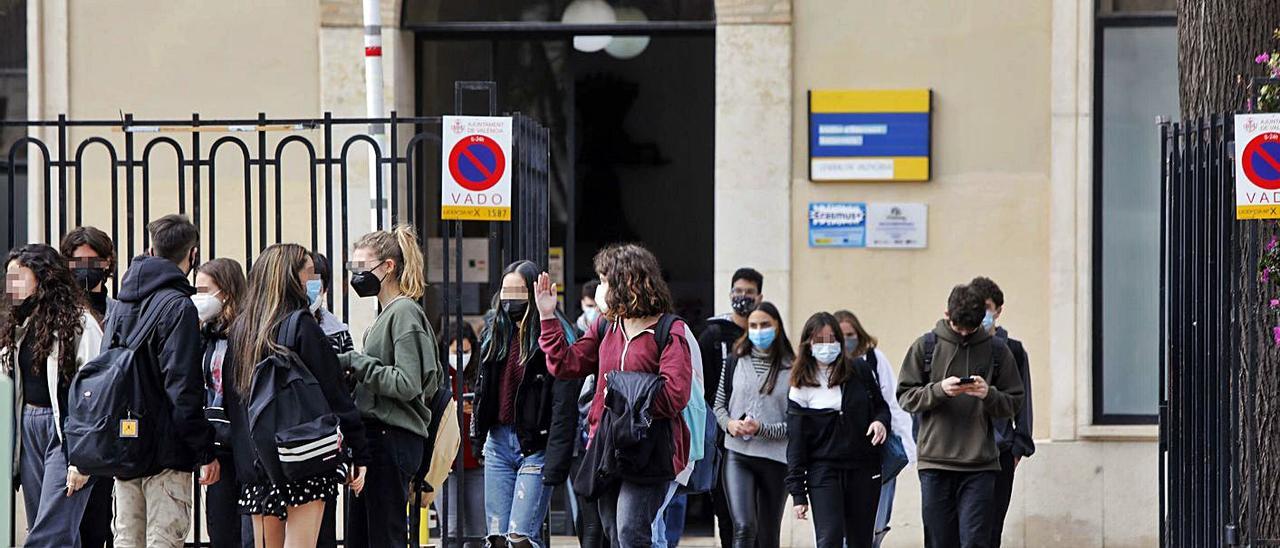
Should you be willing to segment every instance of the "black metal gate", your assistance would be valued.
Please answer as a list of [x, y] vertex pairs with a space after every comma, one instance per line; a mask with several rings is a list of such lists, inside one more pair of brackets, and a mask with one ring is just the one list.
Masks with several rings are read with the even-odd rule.
[[[348, 322], [353, 305], [345, 268], [353, 238], [351, 219], [376, 213], [370, 223], [380, 229], [406, 222], [418, 226], [428, 264], [437, 261], [449, 273], [449, 240], [462, 234], [439, 220], [441, 117], [400, 117], [393, 110], [388, 118], [306, 118], [274, 119], [261, 112], [255, 118], [205, 119], [194, 113], [190, 119], [144, 120], [125, 113], [120, 120], [70, 120], [64, 115], [50, 121], [0, 121], [0, 127], [22, 127], [28, 134], [0, 153], [0, 184], [4, 185], [7, 248], [33, 241], [55, 245], [72, 228], [88, 224], [99, 226], [113, 238], [120, 265], [110, 282], [113, 292], [129, 260], [150, 247], [145, 227], [152, 219], [174, 212], [189, 215], [201, 231], [201, 255], [206, 258], [226, 256], [242, 260], [247, 270], [258, 250], [274, 243], [293, 241], [327, 255], [336, 267], [328, 307]], [[490, 280], [496, 280], [496, 269], [518, 257], [546, 264], [549, 245], [548, 215], [549, 133], [538, 122], [517, 113], [514, 117], [513, 153], [510, 162], [513, 190], [513, 223], [491, 223], [489, 234]], [[368, 180], [365, 171], [352, 163], [362, 152], [379, 165], [372, 208], [351, 207], [353, 180]], [[423, 299], [430, 318], [439, 328], [447, 297], [436, 288]], [[208, 546], [197, 496], [194, 527], [196, 542], [187, 546]], [[458, 82], [459, 93], [487, 90], [492, 98], [493, 83]], [[441, 238], [443, 254], [428, 255], [427, 238]], [[39, 191], [39, 199], [18, 204], [22, 191]], [[380, 148], [374, 134], [385, 131], [385, 149]], [[85, 156], [96, 149], [105, 159], [96, 162]], [[17, 219], [30, 218], [25, 238]], [[228, 173], [227, 156], [236, 159]], [[235, 246], [234, 256], [222, 251]]]
[[1274, 221], [1235, 221], [1232, 115], [1221, 115], [1178, 123], [1161, 122], [1163, 191], [1161, 304], [1162, 328], [1160, 406], [1161, 541], [1163, 546], [1253, 546], [1280, 545], [1276, 525], [1265, 516], [1275, 513], [1280, 495], [1277, 465], [1262, 456], [1278, 454], [1280, 426], [1266, 421], [1261, 409], [1274, 407], [1280, 398], [1275, 390], [1280, 369], [1273, 326], [1278, 322], [1270, 299], [1280, 296], [1268, 291], [1278, 279], [1259, 270], [1267, 239], [1276, 233]]

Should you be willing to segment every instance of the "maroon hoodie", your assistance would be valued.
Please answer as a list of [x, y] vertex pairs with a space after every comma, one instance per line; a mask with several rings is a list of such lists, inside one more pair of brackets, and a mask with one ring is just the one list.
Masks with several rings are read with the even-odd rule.
[[[663, 387], [651, 406], [653, 417], [672, 419], [673, 448], [672, 473], [677, 474], [687, 466], [690, 445], [689, 434], [681, 414], [691, 398], [691, 353], [685, 337], [686, 324], [679, 320], [672, 324], [668, 346], [659, 355], [654, 332], [656, 323], [628, 340], [619, 324], [605, 332], [603, 339], [597, 331], [599, 324], [592, 325], [588, 331], [572, 345], [568, 344], [561, 322], [555, 318], [542, 321], [539, 343], [546, 356], [548, 370], [553, 376], [563, 379], [579, 379], [596, 373], [596, 395], [603, 394], [609, 372], [621, 370], [656, 374], [663, 379]], [[588, 423], [592, 442], [603, 412], [605, 397], [594, 397], [588, 416]]]

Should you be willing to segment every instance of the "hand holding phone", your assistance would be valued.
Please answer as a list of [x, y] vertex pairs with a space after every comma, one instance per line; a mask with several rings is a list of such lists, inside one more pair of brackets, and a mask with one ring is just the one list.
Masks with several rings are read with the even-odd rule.
[[960, 377], [959, 382], [960, 385], [967, 385], [974, 384], [976, 381], [975, 377], [971, 376]]

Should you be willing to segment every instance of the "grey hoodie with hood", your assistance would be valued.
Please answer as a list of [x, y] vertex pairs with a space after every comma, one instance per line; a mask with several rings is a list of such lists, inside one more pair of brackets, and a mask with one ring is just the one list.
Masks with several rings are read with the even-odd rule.
[[[918, 338], [908, 351], [900, 373], [897, 394], [903, 409], [916, 415], [920, 425], [918, 440], [918, 465], [921, 470], [941, 470], [965, 472], [1000, 471], [999, 455], [991, 423], [993, 418], [1012, 418], [1020, 408], [1024, 390], [1014, 357], [1007, 345], [995, 343], [990, 333], [982, 329], [964, 338], [951, 329], [946, 320], [940, 320], [932, 331], [937, 339], [931, 364], [931, 374], [926, 378], [924, 364], [925, 336]], [[964, 377], [969, 375], [980, 376], [988, 382], [989, 390], [985, 400], [964, 394], [953, 397], [946, 396], [940, 382], [949, 377]]]

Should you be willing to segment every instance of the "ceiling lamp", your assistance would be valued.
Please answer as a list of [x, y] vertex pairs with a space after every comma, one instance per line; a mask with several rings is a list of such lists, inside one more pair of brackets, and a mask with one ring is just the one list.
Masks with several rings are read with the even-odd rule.
[[[650, 36], [617, 36], [605, 48], [606, 52], [615, 58], [624, 60], [635, 58], [645, 50], [650, 40]], [[640, 9], [632, 7], [623, 7], [616, 10], [617, 20], [621, 22], [645, 22], [649, 20]]]
[[[567, 24], [608, 24], [615, 23], [617, 19], [613, 8], [603, 0], [574, 0], [565, 8], [561, 22]], [[596, 52], [605, 49], [614, 38], [611, 36], [574, 36], [573, 43], [576, 50], [584, 52]]]

